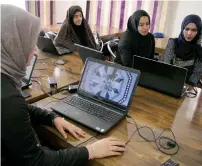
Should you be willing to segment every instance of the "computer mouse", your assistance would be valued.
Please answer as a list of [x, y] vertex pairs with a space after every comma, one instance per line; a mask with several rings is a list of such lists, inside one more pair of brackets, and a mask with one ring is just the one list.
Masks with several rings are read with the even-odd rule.
[[167, 146], [171, 148], [175, 148], [176, 144], [174, 141], [168, 141], [167, 144]]

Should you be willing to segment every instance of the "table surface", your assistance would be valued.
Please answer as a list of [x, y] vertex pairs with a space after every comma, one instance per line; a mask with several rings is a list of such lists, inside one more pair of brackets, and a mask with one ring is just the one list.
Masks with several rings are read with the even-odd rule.
[[[98, 33], [101, 37], [105, 39], [105, 38], [116, 37], [120, 37], [121, 35], [124, 31], [125, 30], [117, 28], [111, 27], [109, 27], [97, 25], [90, 25], [92, 31], [94, 31]], [[161, 54], [163, 54], [166, 48], [168, 41], [169, 38], [167, 37], [163, 38], [161, 38], [155, 39], [155, 52]], [[48, 31], [49, 30], [53, 31], [54, 32], [58, 33], [62, 25], [63, 24], [58, 24], [54, 25], [50, 25], [42, 28]]]
[[[76, 82], [79, 81], [80, 77], [80, 73], [82, 69], [83, 65], [83, 63], [80, 58], [78, 54], [78, 53], [75, 52], [71, 54], [60, 56], [55, 55], [45, 52], [39, 50], [36, 52], [37, 56], [37, 62], [36, 62], [32, 78], [32, 80], [36, 80], [40, 82], [41, 84], [40, 86], [38, 82], [32, 81], [32, 85], [29, 87], [31, 88], [24, 90], [31, 94], [31, 97], [27, 98], [26, 101], [30, 103], [32, 103], [44, 98], [47, 96], [43, 91], [44, 90], [46, 93], [50, 92], [51, 90], [48, 81], [48, 77], [52, 77], [52, 76], [56, 79], [57, 83], [57, 88], [58, 90], [68, 85]], [[55, 65], [55, 62], [60, 59], [63, 59], [69, 61], [64, 65]], [[42, 86], [43, 90], [41, 88], [41, 86]]]
[[[127, 145], [127, 151], [122, 155], [118, 157], [112, 157], [94, 160], [91, 164], [94, 165], [117, 166], [128, 166], [141, 165], [146, 166], [150, 165], [154, 166], [158, 166], [170, 158], [180, 164], [180, 166], [198, 166], [202, 165], [202, 90], [198, 88], [198, 94], [196, 98], [190, 98], [186, 97], [180, 98], [174, 98], [161, 93], [138, 86], [129, 111], [129, 114], [135, 119], [139, 126], [147, 126], [153, 129], [156, 136], [157, 137], [164, 128], [171, 128], [180, 147], [179, 151], [175, 156], [166, 155], [157, 150], [155, 144], [146, 142], [136, 133]], [[63, 139], [63, 138], [54, 128], [46, 126], [40, 126], [38, 130], [39, 136], [56, 148], [66, 148], [74, 146], [83, 146], [105, 137], [112, 136], [117, 137], [126, 142], [128, 139], [136, 129], [132, 119], [127, 119], [125, 118], [107, 133], [103, 135], [98, 135], [93, 131], [79, 124], [68, 119], [67, 120], [80, 127], [86, 132], [86, 138], [82, 138], [81, 140], [75, 140], [72, 136], [68, 135], [67, 141]], [[56, 103], [53, 98], [47, 98], [35, 103], [35, 105], [48, 109], [51, 105]], [[149, 139], [153, 139], [152, 133], [147, 129], [142, 129], [141, 133]], [[56, 94], [57, 98], [62, 98], [70, 94], [66, 92]], [[162, 135], [173, 138], [171, 132], [166, 132]], [[172, 150], [166, 152], [173, 152]]]

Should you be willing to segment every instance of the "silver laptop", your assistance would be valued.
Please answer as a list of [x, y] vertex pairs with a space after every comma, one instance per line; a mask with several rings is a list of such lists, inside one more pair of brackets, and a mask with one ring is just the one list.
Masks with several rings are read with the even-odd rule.
[[76, 94], [73, 95], [66, 98], [52, 106], [52, 110], [78, 122], [100, 133], [105, 133], [126, 116], [130, 107], [133, 96], [139, 79], [140, 73], [139, 71], [134, 69], [111, 63], [99, 60], [92, 58], [88, 58], [86, 61], [84, 71]]
[[75, 48], [75, 49], [79, 54], [80, 58], [81, 58], [83, 63], [85, 63], [86, 59], [89, 57], [90, 57], [101, 60], [105, 60], [103, 53], [100, 51], [87, 47], [77, 44], [74, 44]]
[[185, 93], [188, 88], [188, 87], [185, 86], [185, 82], [187, 73], [187, 69], [176, 66], [161, 62], [150, 59], [144, 57], [134, 56], [133, 59], [133, 68], [141, 71], [141, 76], [138, 84], [147, 88], [148, 88], [176, 97], [182, 97]]
[[32, 59], [29, 66], [26, 67], [26, 74], [23, 78], [21, 82], [21, 88], [24, 89], [30, 88], [28, 87], [32, 84], [31, 79], [35, 65], [37, 59], [37, 55], [35, 54]]

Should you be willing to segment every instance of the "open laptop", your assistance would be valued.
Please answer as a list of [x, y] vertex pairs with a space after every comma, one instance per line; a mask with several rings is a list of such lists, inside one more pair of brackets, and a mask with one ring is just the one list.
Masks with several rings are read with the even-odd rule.
[[35, 65], [37, 59], [37, 55], [35, 54], [32, 59], [29, 66], [26, 67], [26, 74], [23, 78], [21, 82], [21, 89], [26, 89], [32, 84], [31, 79], [32, 75]]
[[138, 84], [147, 88], [148, 88], [176, 97], [182, 97], [185, 93], [187, 89], [186, 85], [185, 87], [185, 82], [187, 73], [187, 69], [161, 62], [142, 57], [136, 56], [136, 54], [133, 58], [133, 68], [141, 71], [141, 76]]
[[86, 59], [89, 57], [90, 57], [101, 60], [105, 60], [103, 53], [100, 51], [87, 47], [77, 44], [74, 44], [76, 48], [76, 50], [79, 54], [80, 58], [81, 58], [83, 63], [85, 63]]
[[45, 52], [48, 52], [53, 54], [60, 55], [69, 54], [73, 52], [72, 50], [66, 48], [60, 47], [56, 47], [53, 43], [53, 42], [50, 38], [42, 36], [39, 36], [37, 42], [37, 47], [41, 50]]
[[92, 58], [88, 58], [86, 61], [84, 71], [76, 94], [68, 97], [57, 103], [51, 107], [54, 111], [59, 113], [84, 125], [100, 133], [105, 133], [127, 115], [132, 99], [135, 90], [139, 79], [140, 71], [130, 68], [124, 67], [120, 65], [110, 63]]

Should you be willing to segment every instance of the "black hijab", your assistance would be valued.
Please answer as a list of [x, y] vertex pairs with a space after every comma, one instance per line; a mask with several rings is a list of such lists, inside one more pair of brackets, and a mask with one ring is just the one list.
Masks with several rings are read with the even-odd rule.
[[[79, 8], [75, 8], [75, 10], [71, 10], [71, 14], [69, 11], [70, 15], [70, 24], [72, 25], [73, 29], [79, 40], [81, 44], [81, 45], [85, 46], [89, 46], [87, 45], [86, 36], [87, 34], [86, 33], [84, 25], [83, 13]], [[76, 12], [81, 12], [82, 16], [82, 21], [81, 25], [78, 25], [74, 24], [73, 20], [74, 18], [74, 14], [75, 16]]]
[[[92, 32], [87, 22], [83, 16], [83, 14], [82, 10], [80, 6], [71, 6], [67, 12], [66, 19], [65, 19], [61, 28], [56, 38], [55, 39], [55, 45], [58, 46], [63, 46], [70, 49], [74, 50], [75, 49], [74, 44], [75, 43], [79, 44], [84, 45], [91, 48], [96, 49], [96, 45], [95, 40], [93, 36]], [[73, 23], [73, 19], [76, 12], [78, 12], [79, 10], [82, 14], [82, 24], [79, 26], [78, 26]]]
[[[202, 52], [201, 47], [197, 42], [200, 37], [201, 33], [201, 18], [197, 15], [190, 15], [186, 16], [182, 23], [181, 28], [181, 32], [178, 38], [175, 39], [176, 44], [175, 48], [175, 52], [176, 56], [177, 57], [185, 61], [197, 58], [199, 58], [200, 61], [202, 61]], [[191, 41], [186, 41], [183, 32], [185, 28], [189, 23], [193, 23], [196, 25], [197, 29], [197, 34], [193, 40]]]
[[[134, 14], [130, 16], [128, 20], [127, 27], [127, 28], [126, 32], [129, 33], [130, 36], [131, 37], [126, 40], [128, 41], [129, 39], [132, 43], [133, 48], [134, 46], [135, 53], [133, 53], [139, 56], [150, 58], [150, 57], [155, 56], [150, 54], [154, 54], [153, 50], [154, 40], [153, 34], [149, 33], [145, 36], [143, 36], [139, 33], [138, 29], [140, 18], [144, 16], [147, 16], [149, 20], [149, 25], [150, 23], [150, 17], [146, 11], [142, 10], [137, 10], [137, 11], [133, 13]], [[121, 41], [123, 42], [120, 42], [119, 46], [124, 46], [126, 42], [125, 41]]]

